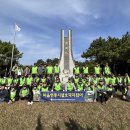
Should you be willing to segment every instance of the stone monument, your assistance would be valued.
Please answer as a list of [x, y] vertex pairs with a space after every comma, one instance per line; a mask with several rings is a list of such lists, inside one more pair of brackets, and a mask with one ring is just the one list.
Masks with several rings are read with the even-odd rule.
[[67, 79], [73, 75], [73, 69], [75, 66], [73, 55], [72, 50], [72, 30], [69, 30], [68, 33], [68, 37], [65, 37], [64, 34], [64, 30], [61, 30], [61, 46], [60, 59], [59, 63], [60, 71], [60, 78], [62, 83], [65, 83], [69, 80]]

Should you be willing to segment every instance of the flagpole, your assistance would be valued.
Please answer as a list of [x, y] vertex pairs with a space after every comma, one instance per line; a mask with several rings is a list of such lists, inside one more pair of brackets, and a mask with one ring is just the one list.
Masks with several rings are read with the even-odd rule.
[[14, 35], [13, 42], [12, 51], [11, 64], [10, 70], [10, 74], [11, 76], [13, 62], [14, 54], [14, 49], [15, 43], [16, 33], [15, 26], [14, 28]]

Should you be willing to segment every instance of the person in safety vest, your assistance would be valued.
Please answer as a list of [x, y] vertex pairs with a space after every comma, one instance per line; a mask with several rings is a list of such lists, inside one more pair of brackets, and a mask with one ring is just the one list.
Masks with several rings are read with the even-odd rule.
[[40, 81], [40, 82], [45, 83], [43, 82], [47, 82], [47, 77], [46, 79], [45, 75], [43, 75]]
[[117, 85], [115, 89], [116, 91], [119, 90], [121, 92], [123, 92], [124, 85], [123, 87], [124, 83], [123, 85], [123, 77], [119, 74], [118, 73], [117, 80]]
[[110, 79], [109, 83], [106, 88], [107, 97], [109, 98], [113, 98], [115, 94], [115, 90], [112, 84], [112, 81]]
[[104, 78], [106, 87], [108, 84], [109, 86], [109, 83], [111, 79], [109, 76], [110, 75], [106, 75]]
[[21, 100], [28, 100], [28, 103], [26, 104], [31, 105], [33, 104], [32, 100], [33, 100], [32, 96], [29, 90], [26, 86], [23, 86], [23, 88], [21, 88], [19, 95]]
[[82, 79], [79, 79], [79, 81], [77, 85], [78, 86], [76, 86], [78, 91], [85, 91], [85, 86], [82, 82]]
[[57, 63], [54, 67], [54, 75], [58, 75], [59, 78], [60, 70], [60, 68]]
[[32, 86], [32, 85], [34, 81], [33, 77], [30, 75], [28, 75], [26, 79], [26, 84], [28, 87]]
[[106, 102], [108, 98], [107, 99], [106, 86], [104, 84], [104, 80], [100, 79], [99, 82], [99, 84], [97, 86], [97, 97], [98, 101], [102, 103], [102, 105], [104, 101], [106, 104]]
[[65, 86], [65, 91], [75, 91], [76, 89], [75, 85], [73, 84], [75, 83], [73, 83], [71, 78], [68, 78], [68, 81]]
[[82, 68], [82, 72], [86, 77], [89, 73], [89, 72], [87, 64], [85, 64]]
[[104, 68], [103, 73], [105, 76], [110, 76], [111, 74], [111, 70], [107, 62]]
[[59, 78], [58, 79], [57, 77], [56, 82], [54, 82], [52, 89], [52, 91], [62, 91], [63, 90], [62, 85]]
[[95, 85], [93, 81], [92, 81], [89, 83], [91, 84], [86, 87], [86, 91], [91, 92], [92, 92], [93, 96], [93, 102], [96, 102], [97, 96], [96, 86]]
[[53, 75], [54, 68], [53, 67], [51, 64], [52, 63], [49, 63], [46, 69], [47, 77], [48, 75], [52, 77]]
[[118, 85], [117, 84], [116, 76], [113, 74], [112, 73], [110, 79], [114, 88]]
[[38, 68], [35, 63], [33, 67], [32, 65], [31, 74], [32, 72], [32, 77], [35, 78], [38, 73]]
[[7, 79], [6, 83], [6, 87], [8, 87], [8, 88], [12, 85], [13, 81], [13, 77], [10, 75]]
[[10, 104], [16, 101], [17, 99], [17, 95], [18, 97], [17, 93], [18, 95], [17, 90], [13, 85], [9, 90], [9, 103], [7, 104]]
[[40, 90], [42, 91], [40, 92], [45, 92], [49, 91], [49, 87], [46, 82], [44, 82]]
[[101, 69], [99, 64], [96, 64], [95, 68], [94, 66], [94, 71], [97, 77], [99, 77], [101, 73]]
[[73, 68], [73, 74], [76, 75], [80, 75], [81, 71], [80, 73], [80, 68], [77, 63], [76, 65], [75, 63], [75, 68]]
[[74, 80], [74, 84], [77, 88], [77, 85], [79, 81], [79, 76], [77, 75], [76, 74]]
[[88, 78], [86, 78], [85, 86], [85, 90], [90, 84], [90, 82]]
[[1, 85], [5, 85], [7, 80], [6, 77], [2, 77], [4, 78], [1, 78]]
[[37, 83], [38, 85], [41, 79], [37, 74], [33, 81]]
[[96, 84], [97, 86], [99, 79], [99, 78], [95, 76], [97, 75], [94, 74], [91, 79], [91, 81], [93, 81], [95, 86]]
[[14, 83], [18, 85], [19, 83], [19, 79], [16, 74], [13, 80], [13, 84]]
[[130, 78], [128, 74], [126, 72], [124, 79], [124, 84], [126, 87], [129, 83], [130, 85]]
[[22, 75], [19, 80], [19, 87], [22, 88], [26, 82], [26, 77], [25, 79], [24, 75]]

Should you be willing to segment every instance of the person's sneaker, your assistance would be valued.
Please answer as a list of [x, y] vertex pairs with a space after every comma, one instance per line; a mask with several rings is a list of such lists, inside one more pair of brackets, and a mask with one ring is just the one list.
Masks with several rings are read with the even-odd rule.
[[31, 105], [31, 102], [28, 102], [27, 105]]
[[96, 102], [96, 100], [95, 98], [93, 102]]
[[8, 103], [9, 104], [11, 104], [12, 103], [11, 99]]
[[113, 95], [111, 95], [111, 98], [113, 98]]
[[126, 99], [126, 96], [124, 94], [123, 99]]
[[30, 104], [31, 106], [33, 103], [33, 101], [31, 101]]

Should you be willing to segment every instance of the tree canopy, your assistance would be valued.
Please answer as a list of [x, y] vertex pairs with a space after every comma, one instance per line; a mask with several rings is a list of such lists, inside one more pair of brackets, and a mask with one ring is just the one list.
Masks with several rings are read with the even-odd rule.
[[[9, 42], [2, 42], [0, 39], [0, 75], [4, 75], [5, 73], [9, 71], [10, 67], [12, 52], [12, 50], [13, 44], [12, 44]], [[13, 65], [17, 63], [18, 63], [18, 59], [23, 57], [22, 56], [22, 55], [16, 47], [14, 44], [14, 56]]]
[[105, 39], [101, 37], [97, 38], [99, 39], [93, 40], [93, 41], [90, 45], [90, 47], [81, 55], [82, 57], [90, 60], [93, 61], [103, 64], [107, 62], [107, 63], [112, 64], [126, 64], [130, 63], [130, 35], [128, 32], [120, 38], [117, 38], [109, 36], [107, 39]]

